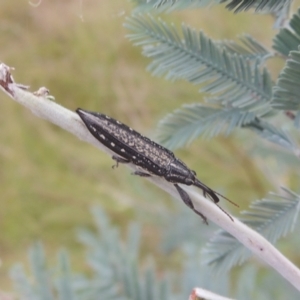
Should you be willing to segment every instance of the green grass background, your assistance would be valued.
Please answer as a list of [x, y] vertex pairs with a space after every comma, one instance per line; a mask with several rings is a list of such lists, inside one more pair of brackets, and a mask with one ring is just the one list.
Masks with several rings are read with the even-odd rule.
[[[0, 102], [0, 290], [10, 290], [8, 270], [15, 261], [26, 262], [28, 248], [35, 240], [42, 240], [50, 257], [62, 246], [68, 248], [74, 268], [84, 269], [83, 250], [76, 240], [75, 229], [81, 226], [93, 226], [88, 207], [99, 202], [111, 216], [115, 224], [122, 227], [134, 218], [144, 223], [143, 242], [144, 251], [155, 251], [154, 241], [160, 239], [154, 217], [162, 205], [173, 206], [169, 196], [143, 180], [130, 175], [130, 170], [122, 166], [116, 170], [111, 169], [113, 162], [110, 157], [55, 126], [37, 118], [1, 92]], [[165, 114], [185, 103], [202, 101], [202, 97], [198, 92], [198, 87], [181, 81], [175, 83], [152, 77], [145, 69], [149, 61], [140, 54], [140, 49], [132, 45], [125, 37], [126, 31], [122, 25], [133, 7], [125, 0], [103, 1], [79, 1], [43, 0], [36, 8], [27, 1], [9, 0], [0, 2], [1, 61], [16, 68], [14, 75], [15, 81], [31, 86], [32, 92], [42, 86], [46, 86], [59, 103], [73, 111], [78, 107], [102, 112], [121, 120], [146, 135], [153, 136], [156, 124]], [[261, 173], [256, 163], [246, 153], [246, 144], [240, 139], [220, 137], [212, 140], [198, 140], [186, 149], [176, 151], [177, 155], [195, 169], [201, 180], [212, 187], [223, 191], [244, 209], [251, 200], [264, 196], [271, 186]], [[273, 22], [272, 17], [245, 13], [238, 15], [225, 11], [223, 7], [173, 13], [162, 17], [179, 25], [184, 22], [206, 33], [214, 39], [234, 39], [237, 34], [249, 33], [268, 46], [275, 32], [272, 28]], [[144, 211], [144, 218], [137, 216], [136, 210]]]

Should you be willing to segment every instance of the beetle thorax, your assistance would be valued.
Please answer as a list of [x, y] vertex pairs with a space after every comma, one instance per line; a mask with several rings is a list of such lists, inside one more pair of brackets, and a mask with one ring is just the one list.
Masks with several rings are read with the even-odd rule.
[[166, 180], [170, 181], [171, 182], [181, 183], [183, 184], [190, 185], [194, 184], [195, 180], [195, 172], [194, 172], [187, 167], [183, 162], [178, 159], [175, 159], [174, 161], [170, 163], [169, 170], [169, 171], [165, 176]]

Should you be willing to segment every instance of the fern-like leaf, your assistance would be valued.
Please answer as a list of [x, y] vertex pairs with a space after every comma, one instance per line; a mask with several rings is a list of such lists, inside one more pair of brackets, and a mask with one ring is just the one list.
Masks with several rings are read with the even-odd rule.
[[149, 11], [166, 12], [170, 12], [176, 10], [188, 9], [195, 8], [204, 7], [210, 5], [218, 4], [223, 2], [227, 4], [226, 8], [230, 10], [235, 10], [235, 12], [246, 11], [244, 10], [254, 9], [258, 12], [269, 13], [279, 12], [283, 10], [287, 6], [291, 3], [291, 0], [187, 0], [132, 0], [137, 6], [136, 11], [140, 12], [143, 11]]
[[294, 51], [298, 50], [298, 46], [300, 45], [300, 9], [298, 9], [298, 10], [293, 16], [290, 20], [286, 27], [281, 29], [278, 34], [274, 37], [273, 42], [273, 49], [274, 49], [281, 54], [287, 57], [289, 55], [290, 51]]
[[10, 273], [17, 291], [19, 294], [21, 300], [31, 299], [36, 300], [53, 300], [55, 299], [53, 291], [53, 283], [51, 279], [51, 274], [46, 265], [45, 254], [41, 243], [37, 243], [30, 249], [29, 253], [31, 265], [31, 269], [33, 274], [33, 278], [28, 279], [24, 271], [22, 266], [17, 265], [12, 268]]
[[269, 141], [282, 147], [287, 149], [292, 152], [296, 150], [298, 146], [296, 146], [287, 132], [283, 131], [280, 127], [276, 127], [269, 123], [261, 119], [256, 118], [254, 121], [244, 126], [245, 128], [249, 128], [255, 132], [263, 138]]
[[203, 34], [195, 31], [186, 26], [182, 26], [183, 40], [174, 26], [169, 26], [161, 20], [156, 20], [151, 17], [141, 15], [127, 19], [125, 26], [133, 32], [127, 36], [138, 45], [143, 46], [143, 54], [148, 57], [152, 57], [152, 62], [147, 69], [157, 76], [165, 76], [169, 80], [183, 79], [195, 84], [201, 84], [201, 91], [206, 92], [221, 99], [230, 99], [230, 105], [236, 107], [244, 106], [245, 110], [248, 105], [267, 103], [270, 101], [272, 86], [270, 76], [266, 69], [260, 70], [260, 63], [259, 58], [254, 64], [238, 55], [232, 55], [223, 47], [214, 42]]
[[[150, 261], [142, 272], [138, 267], [139, 257], [139, 228], [135, 223], [128, 228], [127, 243], [122, 243], [119, 231], [113, 226], [105, 213], [99, 208], [94, 208], [93, 212], [98, 232], [96, 234], [86, 230], [80, 230], [80, 239], [87, 246], [88, 252], [88, 261], [94, 272], [94, 277], [90, 279], [82, 275], [72, 276], [67, 254], [64, 252], [60, 252], [59, 259], [58, 268], [51, 268], [47, 267], [45, 255], [41, 243], [30, 249], [30, 256], [33, 276], [28, 279], [21, 266], [16, 266], [12, 269], [11, 274], [17, 290], [20, 294], [20, 300], [53, 300], [57, 298], [63, 300], [93, 300], [97, 299], [106, 300], [177, 300], [172, 288], [170, 279], [166, 276], [163, 278], [157, 278], [154, 262]], [[58, 275], [53, 271], [58, 270]]]
[[233, 54], [237, 54], [247, 59], [256, 61], [258, 59], [262, 62], [266, 61], [265, 60], [274, 55], [268, 49], [255, 39], [251, 36], [247, 34], [243, 34], [239, 39], [240, 43], [230, 40], [226, 40], [219, 42], [220, 45], [226, 48], [229, 52]]
[[135, 12], [141, 12], [150, 11], [155, 13], [155, 11], [158, 12], [170, 12], [175, 10], [179, 10], [197, 8], [204, 7], [206, 6], [220, 3], [221, 0], [167, 0], [131, 0], [136, 4], [137, 8], [136, 7]]
[[275, 21], [273, 27], [275, 29], [279, 29], [283, 28], [289, 19], [290, 17], [290, 13], [293, 0], [290, 0], [285, 6], [279, 9], [272, 12], [272, 14], [275, 19]]
[[[130, 226], [127, 239], [129, 243], [120, 243], [119, 231], [110, 224], [110, 221], [100, 208], [94, 208], [93, 212], [98, 231], [97, 235], [87, 230], [81, 230], [79, 233], [80, 240], [89, 248], [87, 260], [95, 273], [94, 277], [91, 281], [94, 287], [90, 294], [91, 299], [97, 299], [98, 288], [102, 290], [103, 283], [107, 289], [113, 291], [126, 299], [137, 300], [143, 299], [152, 300], [160, 299], [165, 300], [175, 299], [175, 295], [171, 291], [170, 283], [167, 278], [159, 280], [156, 279], [154, 263], [149, 264], [143, 273], [137, 267], [139, 251], [138, 247], [139, 243], [139, 229], [135, 226]], [[87, 293], [91, 285], [87, 285]]]
[[226, 7], [230, 10], [235, 10], [235, 12], [238, 12], [247, 10], [251, 9], [255, 9], [256, 12], [260, 12], [269, 13], [276, 12], [280, 10], [284, 9], [284, 7], [290, 4], [291, 0], [223, 0], [222, 2], [228, 3]]
[[56, 284], [58, 293], [60, 296], [60, 300], [77, 300], [78, 298], [73, 288], [74, 286], [70, 265], [69, 258], [66, 252], [64, 251], [60, 251], [58, 259], [59, 260], [60, 272], [61, 276], [56, 280]]
[[157, 139], [167, 147], [173, 149], [185, 146], [201, 135], [205, 135], [210, 138], [221, 133], [230, 134], [235, 127], [245, 126], [255, 120], [256, 116], [253, 112], [242, 111], [240, 108], [226, 110], [205, 106], [201, 104], [188, 104], [168, 115], [159, 122], [157, 132]]
[[15, 292], [19, 294], [20, 296], [19, 300], [25, 300], [30, 299], [35, 300], [39, 300], [41, 299], [38, 294], [36, 290], [36, 289], [33, 288], [31, 280], [27, 277], [23, 267], [21, 264], [16, 264], [11, 268], [10, 272], [10, 276], [13, 281]]
[[299, 85], [300, 75], [300, 50], [296, 51], [291, 51], [289, 58], [286, 62], [285, 66], [281, 72], [278, 78], [278, 82], [274, 88], [274, 94], [272, 102], [272, 106], [277, 109], [282, 110], [300, 110], [300, 101], [299, 97], [300, 89]]
[[[300, 204], [300, 196], [285, 188], [284, 189], [288, 196], [285, 196], [273, 194], [274, 198], [279, 198], [279, 200], [273, 199], [265, 199], [255, 202], [250, 206], [251, 210], [242, 213], [248, 218], [242, 219], [243, 222], [254, 229], [267, 238], [270, 242], [275, 243], [278, 239], [294, 229], [294, 226], [299, 214]], [[204, 250], [204, 254], [206, 257], [206, 263], [209, 264], [218, 271], [223, 273], [229, 271], [233, 266], [244, 263], [251, 255], [250, 251], [231, 235], [225, 231], [219, 230], [207, 245]]]

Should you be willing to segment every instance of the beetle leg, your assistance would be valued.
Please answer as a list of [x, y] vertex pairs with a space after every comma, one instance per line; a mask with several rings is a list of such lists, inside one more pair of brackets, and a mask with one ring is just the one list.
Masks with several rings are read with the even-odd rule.
[[174, 185], [178, 192], [181, 198], [188, 207], [190, 208], [197, 214], [201, 217], [206, 225], [208, 225], [207, 218], [201, 213], [195, 209], [193, 204], [187, 192], [182, 189], [182, 188], [177, 185], [179, 184], [174, 184]]
[[136, 175], [143, 177], [148, 177], [152, 176], [148, 173], [140, 171], [136, 171], [131, 174]]
[[127, 163], [130, 163], [130, 160], [123, 158], [122, 158], [118, 156], [114, 156], [113, 154], [112, 159], [116, 161], [116, 164], [112, 166], [113, 169], [118, 167], [119, 163], [125, 163], [123, 164]]

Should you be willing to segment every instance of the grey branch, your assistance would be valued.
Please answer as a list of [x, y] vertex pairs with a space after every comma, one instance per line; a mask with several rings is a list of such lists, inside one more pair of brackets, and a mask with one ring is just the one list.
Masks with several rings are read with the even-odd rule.
[[[208, 219], [221, 227], [232, 235], [262, 260], [271, 266], [280, 274], [300, 291], [300, 270], [271, 244], [264, 238], [256, 232], [235, 218], [231, 219], [225, 214], [213, 203], [190, 187], [184, 186], [182, 188], [188, 193], [193, 203], [195, 208], [205, 215]], [[91, 144], [112, 156], [112, 153], [95, 139], [90, 133], [77, 114], [50, 100], [47, 92], [40, 92], [32, 93], [28, 91], [28, 87], [14, 82], [10, 72], [11, 68], [2, 63], [0, 66], [0, 88], [14, 100], [20, 104], [31, 110], [32, 113], [39, 117], [55, 124], [75, 135], [81, 140]], [[164, 190], [177, 199], [181, 200], [176, 189], [173, 185], [160, 177], [151, 177], [146, 178]], [[130, 168], [135, 169], [135, 166], [128, 164]]]

